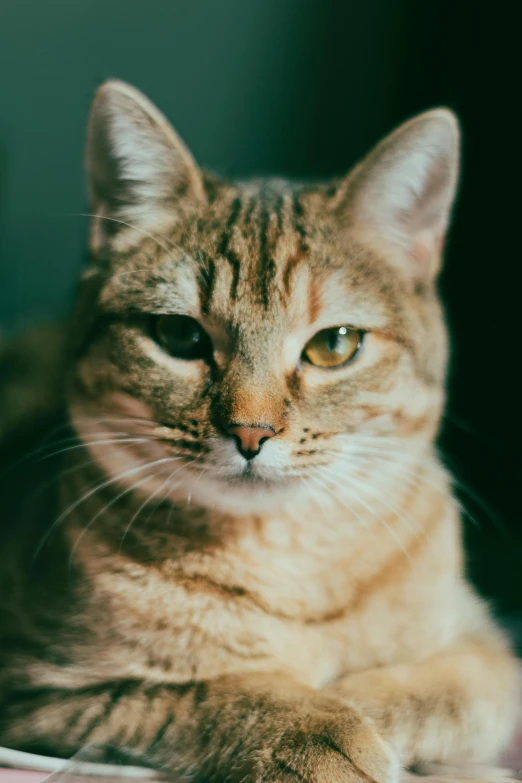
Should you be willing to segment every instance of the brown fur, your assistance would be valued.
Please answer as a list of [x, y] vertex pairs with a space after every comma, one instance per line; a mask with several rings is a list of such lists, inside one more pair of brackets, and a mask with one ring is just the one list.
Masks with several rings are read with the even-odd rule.
[[[519, 674], [508, 644], [464, 578], [458, 508], [433, 446], [443, 406], [447, 345], [435, 279], [456, 181], [456, 125], [449, 112], [428, 113], [397, 130], [345, 179], [332, 185], [304, 186], [276, 180], [236, 184], [202, 173], [160, 113], [129, 86], [112, 82], [100, 88], [91, 117], [87, 158], [93, 208], [90, 264], [81, 283], [70, 343], [75, 357], [67, 362], [66, 397], [73, 438], [44, 448], [58, 451], [53, 460], [22, 457], [18, 470], [11, 440], [5, 447], [12, 470], [5, 485], [0, 604], [0, 743], [69, 755], [88, 742], [129, 748], [153, 764], [202, 780], [396, 781], [400, 763], [493, 757], [508, 741], [515, 721]], [[210, 361], [173, 359], [153, 340], [153, 314], [180, 313], [196, 318], [213, 341]], [[318, 331], [341, 324], [365, 331], [364, 346], [354, 361], [331, 371], [305, 364], [302, 349]], [[226, 429], [230, 425], [269, 427], [275, 434], [247, 469]]]

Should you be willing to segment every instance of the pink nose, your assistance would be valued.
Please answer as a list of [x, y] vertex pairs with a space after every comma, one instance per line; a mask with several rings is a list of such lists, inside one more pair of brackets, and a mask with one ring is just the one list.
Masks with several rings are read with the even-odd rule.
[[259, 452], [263, 443], [276, 434], [271, 427], [253, 427], [238, 425], [231, 425], [227, 428], [227, 432], [235, 438], [238, 449], [243, 456], [248, 460], [253, 459]]

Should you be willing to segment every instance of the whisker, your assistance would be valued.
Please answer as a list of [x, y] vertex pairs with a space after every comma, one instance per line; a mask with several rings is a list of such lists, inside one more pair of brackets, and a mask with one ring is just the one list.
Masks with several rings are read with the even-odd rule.
[[[198, 476], [198, 477], [194, 483], [193, 488], [197, 485], [201, 478], [203, 474], [207, 471], [207, 467], [205, 465], [200, 472]], [[187, 497], [187, 506], [191, 503], [192, 497], [192, 493], [191, 491]], [[169, 513], [169, 518], [170, 516], [170, 511]], [[169, 492], [171, 491], [170, 489]]]
[[[42, 494], [54, 484], [60, 481], [67, 476], [71, 475], [78, 472], [83, 469], [93, 465], [98, 465], [98, 461], [94, 457], [77, 465], [57, 472], [53, 477], [53, 478], [43, 484], [39, 485], [37, 491], [30, 496], [35, 499], [42, 495]], [[121, 447], [122, 451], [130, 448], [132, 444]]]
[[67, 517], [71, 513], [82, 503], [90, 497], [96, 492], [128, 476], [133, 475], [138, 472], [154, 466], [160, 464], [173, 461], [173, 457], [167, 457], [142, 465], [119, 474], [99, 484], [92, 488], [80, 498], [71, 504], [52, 524], [41, 540], [36, 550], [32, 560], [33, 564], [49, 537], [52, 533]]
[[[452, 475], [453, 483], [472, 500], [485, 514], [493, 523], [497, 530], [505, 536], [508, 535], [508, 530], [509, 526], [506, 519], [496, 510], [480, 495], [464, 481]], [[464, 509], [471, 519], [475, 519], [469, 513], [467, 509]]]
[[[364, 523], [363, 517], [352, 507], [350, 506], [340, 498], [336, 497], [338, 496], [333, 493], [331, 486], [328, 485], [327, 480], [321, 482], [318, 476], [316, 474], [311, 478], [321, 486], [326, 490], [327, 495], [330, 495], [335, 501], [339, 502], [352, 514], [353, 514], [360, 523]], [[322, 511], [322, 507], [320, 506], [320, 507]]]
[[[29, 452], [28, 452], [18, 459], [8, 465], [6, 469], [0, 474], [0, 481], [2, 480], [16, 469], [22, 465], [27, 462], [32, 458], [42, 453], [46, 447], [45, 444], [47, 439], [37, 447]], [[50, 444], [49, 448], [54, 445], [55, 444]], [[71, 439], [65, 439], [65, 441], [69, 441]]]
[[[390, 482], [397, 478], [407, 484], [415, 488], [421, 489], [426, 486], [432, 491], [442, 495], [446, 494], [446, 487], [432, 481], [430, 477], [425, 474], [419, 479], [417, 472], [402, 466], [399, 475], [396, 473], [388, 478]], [[453, 474], [447, 474], [451, 484], [466, 493], [484, 512], [487, 516], [503, 534], [508, 534], [505, 526], [492, 508], [474, 491], [460, 480]], [[453, 495], [453, 502], [455, 502], [461, 514], [469, 518], [473, 525], [478, 528], [480, 527], [479, 522], [466, 505], [461, 502], [459, 498]], [[374, 456], [370, 458], [364, 457], [369, 462], [374, 462], [389, 466], [391, 460], [378, 456]]]
[[143, 422], [153, 425], [161, 426], [161, 422], [156, 421], [147, 417], [122, 415], [102, 416], [75, 416], [73, 418], [73, 423], [82, 422], [131, 422], [140, 424]]
[[442, 496], [446, 495], [446, 491], [443, 487], [438, 486], [424, 478], [420, 479], [414, 474], [408, 474], [404, 471], [400, 476], [392, 475], [387, 477], [386, 486], [391, 487], [394, 481], [394, 490], [399, 486], [398, 481], [405, 489], [408, 485], [412, 491], [416, 490], [421, 491], [426, 488]]
[[[160, 235], [156, 236], [128, 222], [116, 218], [98, 214], [84, 213], [74, 213], [67, 216], [72, 217], [82, 217], [102, 219], [122, 225], [123, 225], [132, 229], [155, 242], [160, 247], [169, 253], [174, 249], [181, 249], [165, 237]], [[168, 247], [159, 240], [161, 239], [172, 246]]]
[[107, 439], [91, 441], [82, 441], [73, 446], [72, 446], [55, 451], [40, 458], [40, 461], [68, 452], [86, 447], [92, 446], [114, 444], [136, 443], [151, 442], [158, 439], [146, 438], [110, 438], [112, 439]]
[[[54, 447], [60, 446], [72, 443], [77, 443], [80, 441], [85, 442], [78, 434], [74, 433], [74, 434], [66, 438], [50, 442], [46, 448], [50, 449]], [[99, 438], [107, 437], [107, 431], [90, 433], [90, 437]], [[115, 432], [110, 434], [115, 437], [132, 437], [128, 432]], [[44, 451], [44, 447], [42, 446], [36, 451]]]
[[[180, 480], [176, 484], [170, 483], [163, 497], [159, 498], [154, 508], [149, 515], [145, 524], [148, 524], [154, 515], [158, 507], [161, 503], [166, 501], [172, 491], [181, 485]], [[169, 476], [162, 486], [171, 481], [172, 478], [180, 472], [187, 466], [196, 462], [196, 459], [191, 461], [187, 462], [179, 469]], [[170, 504], [169, 515], [167, 519], [167, 524], [170, 519], [170, 516], [175, 504], [171, 502]], [[197, 483], [203, 472], [206, 472], [204, 467], [195, 483]]]
[[[381, 504], [395, 515], [399, 519], [403, 522], [407, 529], [415, 535], [419, 528], [412, 528], [398, 509], [390, 504], [387, 497], [376, 487], [373, 484], [370, 488], [372, 493]], [[354, 485], [353, 476], [348, 478], [343, 475], [338, 473], [334, 473], [338, 478], [347, 480], [352, 488]], [[357, 486], [363, 490], [367, 489], [363, 482], [358, 482]], [[359, 501], [368, 508], [368, 505], [363, 503], [363, 501]]]
[[[507, 524], [497, 512], [471, 487], [452, 473], [448, 477], [452, 485], [456, 487], [466, 494], [478, 506], [501, 532], [505, 535], [507, 534]], [[445, 491], [445, 487], [435, 483], [428, 477], [424, 475], [420, 484], [418, 484], [418, 479], [417, 472], [400, 467], [400, 477], [406, 482], [413, 486], [427, 486], [432, 490], [442, 495]], [[461, 513], [465, 514], [476, 527], [480, 526], [476, 518], [467, 507], [454, 496], [454, 500], [459, 506]], [[389, 464], [389, 460], [378, 455], [371, 458], [385, 464]]]
[[[9, 464], [6, 468], [0, 475], [0, 481], [2, 480], [16, 469], [28, 461], [32, 458], [42, 454], [46, 454], [48, 449], [68, 442], [72, 442], [80, 440], [79, 435], [74, 434], [67, 438], [62, 439], [58, 441], [53, 441], [49, 442], [50, 438], [56, 433], [65, 428], [71, 428], [71, 423], [68, 422], [55, 428], [45, 436], [44, 440], [34, 449], [25, 454], [17, 460]], [[81, 420], [88, 421], [110, 421], [113, 419], [93, 419], [86, 417]], [[122, 419], [121, 420], [133, 421], [133, 419]], [[127, 436], [130, 433], [122, 433]], [[93, 433], [94, 436], [99, 433]], [[107, 433], [101, 433], [103, 436]], [[53, 453], [48, 456], [54, 456]], [[156, 424], [156, 422], [151, 423]]]
[[466, 434], [476, 438], [477, 441], [481, 441], [485, 443], [495, 443], [499, 444], [500, 442], [499, 438], [495, 438], [489, 433], [487, 434], [483, 431], [477, 429], [458, 414], [453, 411], [446, 410], [443, 414], [443, 418]]
[[[400, 478], [412, 477], [418, 478], [420, 468], [423, 464], [418, 462], [414, 463], [409, 460], [404, 461], [402, 464], [393, 456], [393, 462], [388, 458], [373, 454], [367, 455], [363, 452], [359, 453], [365, 464], [367, 464], [391, 468], [399, 468], [391, 471], [384, 471], [379, 474], [380, 478], [384, 476], [391, 481]], [[421, 484], [427, 486], [439, 492], [443, 491], [442, 487], [434, 482], [424, 474]]]
[[100, 510], [95, 514], [83, 529], [77, 538], [71, 550], [69, 558], [69, 568], [71, 567], [74, 554], [84, 536], [96, 521], [99, 518], [120, 499], [131, 492], [136, 490], [141, 485], [154, 478], [157, 474], [150, 474], [144, 478], [128, 487], [114, 497]]
[[[370, 506], [358, 492], [354, 491], [354, 483], [351, 477], [341, 476], [337, 475], [338, 478], [343, 478], [349, 486], [350, 492], [354, 497], [356, 502], [363, 506], [384, 527], [397, 543], [411, 564], [411, 558], [403, 543], [391, 526], [378, 514], [377, 510]], [[398, 511], [380, 498], [380, 502], [391, 511], [405, 524], [408, 530], [413, 533], [415, 532]], [[353, 513], [353, 509], [348, 506], [339, 495], [335, 495], [336, 499]], [[341, 486], [338, 482], [334, 485], [338, 488]], [[366, 489], [363, 484], [363, 490]], [[330, 477], [327, 474], [327, 479]]]
[[159, 488], [156, 489], [140, 506], [131, 519], [124, 531], [120, 544], [119, 551], [121, 552], [125, 538], [127, 534], [130, 530], [134, 522], [138, 517], [141, 512], [148, 504], [164, 487], [167, 482], [174, 476], [182, 470], [186, 466], [182, 465], [181, 467], [171, 473]]

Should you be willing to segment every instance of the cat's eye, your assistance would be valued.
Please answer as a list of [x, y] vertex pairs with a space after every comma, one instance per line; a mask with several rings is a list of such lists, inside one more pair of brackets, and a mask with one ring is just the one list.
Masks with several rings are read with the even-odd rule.
[[303, 359], [315, 366], [327, 368], [337, 367], [345, 364], [356, 356], [361, 347], [364, 332], [347, 326], [340, 326], [321, 330], [304, 346]]
[[208, 359], [212, 353], [212, 345], [209, 337], [196, 320], [187, 316], [173, 314], [156, 316], [153, 323], [153, 332], [156, 340], [164, 350], [175, 357], [187, 360]]

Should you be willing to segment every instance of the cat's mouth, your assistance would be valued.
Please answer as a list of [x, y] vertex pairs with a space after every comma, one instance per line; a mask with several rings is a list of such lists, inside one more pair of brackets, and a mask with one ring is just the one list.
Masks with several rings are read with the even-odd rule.
[[275, 487], [290, 483], [291, 478], [285, 475], [281, 475], [274, 471], [269, 472], [260, 468], [253, 462], [249, 462], [238, 472], [228, 477], [226, 482], [234, 486], [256, 486]]
[[275, 480], [273, 478], [269, 479], [266, 475], [261, 474], [255, 467], [252, 463], [248, 463], [244, 468], [238, 478], [241, 482], [248, 483], [271, 483]]

